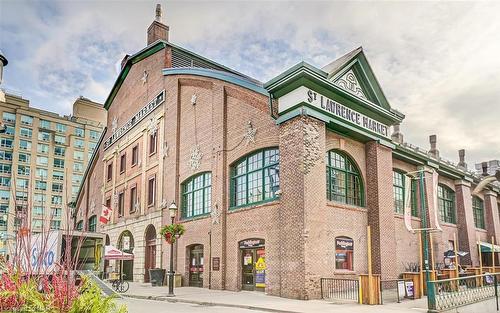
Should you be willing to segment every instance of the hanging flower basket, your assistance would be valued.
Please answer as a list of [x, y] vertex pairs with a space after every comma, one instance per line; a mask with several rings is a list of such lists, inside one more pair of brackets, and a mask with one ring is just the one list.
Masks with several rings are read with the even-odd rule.
[[169, 224], [171, 225], [166, 225], [161, 228], [160, 233], [165, 239], [167, 243], [171, 244], [175, 243], [176, 239], [180, 237], [180, 236], [184, 234], [185, 230], [184, 226], [181, 224]]

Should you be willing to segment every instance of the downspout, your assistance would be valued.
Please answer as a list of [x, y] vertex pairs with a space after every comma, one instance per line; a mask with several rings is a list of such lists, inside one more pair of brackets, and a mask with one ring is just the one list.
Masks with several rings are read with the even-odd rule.
[[278, 118], [274, 115], [274, 114], [272, 106], [272, 103], [273, 97], [272, 93], [269, 93], [269, 108], [271, 117], [275, 120]]

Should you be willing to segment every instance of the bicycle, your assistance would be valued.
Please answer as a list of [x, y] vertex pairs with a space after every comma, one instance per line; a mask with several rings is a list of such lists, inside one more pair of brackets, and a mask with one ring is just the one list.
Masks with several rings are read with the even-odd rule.
[[128, 281], [124, 281], [123, 278], [124, 277], [127, 275], [123, 274], [122, 275], [121, 279], [117, 273], [115, 274], [117, 275], [113, 275], [111, 279], [109, 280], [113, 289], [120, 293], [124, 293], [129, 290], [129, 285]]

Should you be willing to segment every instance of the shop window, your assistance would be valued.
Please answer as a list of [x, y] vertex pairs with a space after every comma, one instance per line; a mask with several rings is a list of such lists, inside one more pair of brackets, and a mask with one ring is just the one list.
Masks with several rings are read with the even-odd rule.
[[479, 197], [475, 196], [472, 199], [472, 205], [474, 217], [474, 223], [476, 228], [485, 229], [484, 207], [484, 202]]
[[327, 166], [326, 170], [327, 190], [327, 199], [332, 201], [359, 206], [364, 206], [364, 196], [361, 175], [355, 163], [346, 155], [338, 151], [329, 151], [327, 154]]
[[338, 270], [348, 270], [353, 271], [353, 259], [354, 243], [352, 238], [343, 236], [335, 237], [336, 250], [335, 251], [335, 268]]
[[442, 222], [455, 224], [456, 222], [455, 194], [453, 190], [443, 185], [438, 185], [438, 206], [439, 210], [440, 218]]
[[207, 172], [191, 177], [182, 184], [182, 205], [181, 218], [188, 218], [207, 214], [211, 212], [211, 173]]
[[243, 206], [272, 200], [277, 198], [276, 192], [279, 190], [279, 151], [276, 147], [259, 151], [255, 153], [246, 156], [239, 160], [232, 166], [231, 173], [231, 207]]

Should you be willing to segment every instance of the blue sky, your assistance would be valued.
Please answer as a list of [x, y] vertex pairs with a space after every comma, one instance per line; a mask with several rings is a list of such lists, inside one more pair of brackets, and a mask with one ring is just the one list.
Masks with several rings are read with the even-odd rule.
[[429, 134], [437, 134], [441, 155], [456, 162], [458, 149], [466, 148], [469, 166], [478, 161], [500, 158], [500, 43], [497, 39], [500, 28], [500, 2], [469, 3], [465, 2], [360, 2], [178, 1], [22, 1], [0, 0], [0, 48], [8, 58], [3, 87], [22, 94], [33, 106], [69, 115], [74, 100], [81, 95], [100, 102], [104, 101], [117, 75], [116, 66], [125, 53], [132, 54], [145, 46], [147, 28], [153, 19], [156, 2], [161, 3], [164, 9], [164, 19], [170, 27], [170, 41], [194, 51], [262, 81], [266, 81], [291, 66], [303, 60], [320, 67], [358, 46], [362, 46], [392, 106], [406, 114], [402, 129], [406, 140], [427, 149]]

